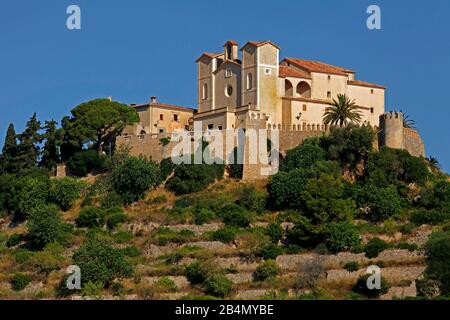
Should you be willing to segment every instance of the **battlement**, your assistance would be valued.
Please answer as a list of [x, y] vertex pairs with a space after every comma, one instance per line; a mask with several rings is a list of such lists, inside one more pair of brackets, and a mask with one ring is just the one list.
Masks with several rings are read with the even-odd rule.
[[268, 124], [267, 129], [269, 130], [290, 131], [316, 132], [319, 131], [325, 132], [330, 131], [331, 127], [326, 125], [320, 124], [310, 124], [302, 123], [304, 124], [292, 125], [270, 124]]
[[385, 113], [380, 116], [381, 119], [399, 119], [403, 120], [403, 113], [395, 111], [390, 111]]

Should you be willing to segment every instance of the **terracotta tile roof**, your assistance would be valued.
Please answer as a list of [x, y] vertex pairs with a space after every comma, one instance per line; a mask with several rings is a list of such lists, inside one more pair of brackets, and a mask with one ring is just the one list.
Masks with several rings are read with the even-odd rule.
[[283, 61], [293, 64], [308, 71], [313, 72], [333, 74], [340, 75], [346, 75], [349, 73], [354, 73], [354, 71], [344, 68], [328, 64], [322, 62], [306, 60], [293, 58], [285, 58]]
[[238, 46], [238, 43], [236, 41], [232, 40], [228, 40], [224, 45], [224, 46], [228, 44], [229, 44], [233, 45]]
[[252, 45], [258, 47], [262, 46], [266, 44], [270, 44], [274, 46], [279, 49], [280, 49], [280, 47], [269, 40], [267, 41], [250, 41], [245, 44], [241, 49], [241, 51], [248, 45]]
[[299, 78], [311, 79], [311, 75], [307, 72], [302, 70], [295, 69], [291, 67], [284, 66], [280, 66], [279, 69], [279, 77], [284, 78], [288, 77]]
[[180, 106], [169, 104], [156, 102], [154, 103], [148, 103], [137, 105], [132, 106], [133, 108], [146, 107], [155, 107], [169, 109], [177, 110], [182, 111], [193, 112], [196, 110], [191, 108]]
[[206, 56], [212, 59], [224, 55], [224, 53], [215, 53], [205, 52], [198, 58], [197, 58], [195, 62], [197, 62], [204, 56]]
[[384, 86], [370, 83], [358, 80], [349, 80], [348, 83], [350, 85], [362, 86], [367, 87], [383, 89], [386, 89], [386, 87]]

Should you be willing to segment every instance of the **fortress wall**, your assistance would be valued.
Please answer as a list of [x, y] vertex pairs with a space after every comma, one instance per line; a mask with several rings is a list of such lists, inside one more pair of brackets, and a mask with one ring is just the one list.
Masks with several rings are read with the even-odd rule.
[[425, 157], [425, 149], [424, 144], [418, 132], [412, 129], [407, 128], [403, 128], [404, 148], [412, 155], [417, 157], [421, 156]]
[[123, 136], [116, 137], [116, 145], [119, 147], [123, 145], [127, 145], [131, 147], [130, 152], [130, 156], [143, 156], [151, 158], [153, 161], [160, 162], [165, 158], [170, 157], [172, 151], [178, 142], [170, 142], [165, 146], [161, 143], [160, 139], [165, 138], [170, 138], [171, 134], [156, 134], [154, 135]]

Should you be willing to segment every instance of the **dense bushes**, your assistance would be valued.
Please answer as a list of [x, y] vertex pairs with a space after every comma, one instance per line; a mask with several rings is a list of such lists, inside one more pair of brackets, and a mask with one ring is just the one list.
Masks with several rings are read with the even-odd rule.
[[237, 231], [238, 230], [234, 227], [226, 226], [222, 228], [217, 230], [212, 233], [211, 239], [215, 241], [219, 241], [225, 243], [231, 243], [235, 238]]
[[76, 223], [78, 227], [84, 227], [88, 228], [101, 227], [104, 225], [105, 221], [105, 211], [99, 208], [93, 207], [85, 207], [80, 210], [80, 212], [78, 218], [76, 219]]
[[328, 249], [333, 253], [337, 253], [343, 251], [348, 251], [360, 244], [361, 238], [357, 229], [354, 225], [348, 222], [343, 222], [339, 223], [333, 224], [328, 225], [325, 232], [326, 236], [326, 241]]
[[272, 207], [276, 209], [290, 209], [288, 208], [296, 209], [301, 206], [301, 201], [299, 195], [303, 191], [310, 176], [310, 172], [303, 169], [295, 169], [288, 172], [280, 172], [273, 176], [268, 187], [269, 197], [269, 202]]
[[130, 204], [144, 197], [145, 192], [156, 185], [159, 181], [159, 168], [157, 164], [144, 158], [128, 157], [113, 171], [113, 182], [115, 191], [121, 196], [125, 204]]
[[130, 277], [133, 273], [133, 269], [129, 262], [125, 259], [123, 254], [121, 251], [102, 241], [89, 240], [79, 248], [73, 255], [73, 261], [75, 265], [79, 266], [82, 271], [82, 283], [83, 285], [89, 282], [96, 283], [100, 282], [104, 285], [109, 285], [114, 278], [121, 278]]
[[20, 291], [24, 289], [32, 280], [31, 276], [27, 274], [21, 273], [16, 273], [10, 281], [12, 289], [16, 291]]
[[20, 218], [27, 218], [31, 213], [47, 204], [49, 197], [49, 184], [50, 182], [47, 176], [38, 176], [32, 177], [20, 177], [14, 185], [11, 196], [12, 197], [11, 201], [12, 209], [16, 216]]
[[267, 260], [259, 265], [256, 269], [253, 275], [254, 280], [257, 281], [264, 281], [266, 280], [275, 278], [280, 273], [280, 269], [277, 264], [274, 260]]
[[378, 153], [372, 153], [369, 158], [367, 170], [367, 181], [379, 187], [387, 187], [390, 185], [396, 185], [400, 183], [411, 183], [413, 182], [423, 184], [430, 174], [424, 160], [410, 155], [406, 150], [393, 149], [386, 147], [382, 147]]
[[225, 276], [220, 274], [214, 274], [207, 278], [205, 282], [206, 293], [213, 296], [224, 298], [230, 295], [232, 291], [233, 287], [233, 285], [231, 281]]
[[251, 185], [243, 185], [238, 191], [238, 197], [237, 204], [248, 210], [260, 213], [264, 211], [267, 196], [265, 192], [257, 190], [255, 186]]
[[67, 167], [69, 168], [70, 172], [80, 177], [84, 177], [85, 176], [92, 171], [95, 170], [103, 171], [107, 169], [107, 160], [106, 156], [101, 155], [100, 156], [96, 150], [84, 150], [74, 154], [67, 162]]
[[288, 171], [299, 168], [306, 169], [312, 166], [317, 162], [325, 159], [325, 151], [319, 146], [314, 144], [307, 139], [304, 143], [290, 150], [288, 150], [286, 156], [283, 160], [280, 165], [280, 170], [288, 172]]
[[76, 199], [80, 197], [82, 189], [86, 186], [84, 182], [68, 177], [61, 179], [52, 179], [49, 192], [49, 197], [51, 202], [57, 205], [64, 211], [70, 210]]
[[257, 252], [257, 256], [261, 257], [266, 260], [273, 259], [273, 260], [283, 253], [283, 249], [277, 245], [273, 244], [274, 243], [264, 244], [261, 248], [259, 248]]
[[59, 214], [59, 209], [55, 206], [45, 206], [35, 211], [31, 214], [27, 225], [28, 229], [28, 236], [31, 241], [36, 247], [41, 248], [49, 243], [56, 242], [64, 243], [69, 235], [70, 227], [63, 222]]
[[178, 195], [186, 194], [201, 191], [216, 180], [222, 178], [224, 173], [224, 166], [219, 164], [214, 164], [210, 165], [206, 164], [182, 164], [175, 167], [174, 176], [168, 181], [166, 185], [168, 189], [174, 192]]
[[373, 185], [365, 185], [356, 195], [357, 202], [360, 208], [367, 208], [367, 213], [369, 220], [374, 221], [383, 221], [393, 216], [398, 213], [402, 206], [401, 199], [396, 189], [392, 186], [384, 188], [377, 187]]
[[368, 241], [368, 242], [364, 248], [365, 255], [369, 258], [375, 258], [383, 251], [389, 248], [390, 246], [388, 243], [378, 238], [373, 238]]
[[208, 272], [210, 271], [207, 264], [202, 264], [198, 261], [195, 261], [187, 266], [185, 272], [186, 277], [191, 284], [200, 284], [204, 283], [208, 276]]
[[249, 214], [245, 209], [240, 206], [236, 204], [226, 204], [221, 210], [219, 214], [223, 221], [225, 225], [235, 227], [240, 227], [244, 228], [249, 226], [250, 222]]
[[450, 232], [441, 232], [432, 234], [429, 240], [426, 245], [427, 265], [426, 274], [428, 278], [434, 280], [439, 281], [441, 293], [444, 295], [450, 294]]

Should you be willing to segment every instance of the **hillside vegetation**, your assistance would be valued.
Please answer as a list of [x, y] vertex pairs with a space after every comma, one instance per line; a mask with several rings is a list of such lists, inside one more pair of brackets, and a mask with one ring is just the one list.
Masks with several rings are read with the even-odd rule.
[[[369, 126], [336, 128], [327, 136], [307, 140], [285, 155], [278, 174], [265, 181], [247, 183], [223, 176], [230, 168], [219, 165], [173, 165], [169, 158], [158, 164], [144, 158], [129, 157], [126, 149], [118, 149], [109, 156], [100, 155], [94, 150], [80, 150], [67, 159], [69, 167], [80, 177], [53, 178], [43, 166], [29, 165], [19, 170], [5, 170], [0, 177], [0, 298], [55, 298], [194, 299], [234, 298], [243, 299], [331, 299], [402, 298], [416, 295], [425, 299], [449, 296], [450, 290], [449, 276], [450, 264], [450, 183], [448, 177], [424, 159], [412, 157], [405, 151], [386, 148], [376, 151], [372, 148], [375, 133]], [[367, 265], [380, 266], [383, 281], [382, 289], [369, 291], [363, 286]], [[75, 264], [81, 268], [81, 290], [68, 290], [66, 268]], [[86, 177], [87, 173], [100, 173]]]

